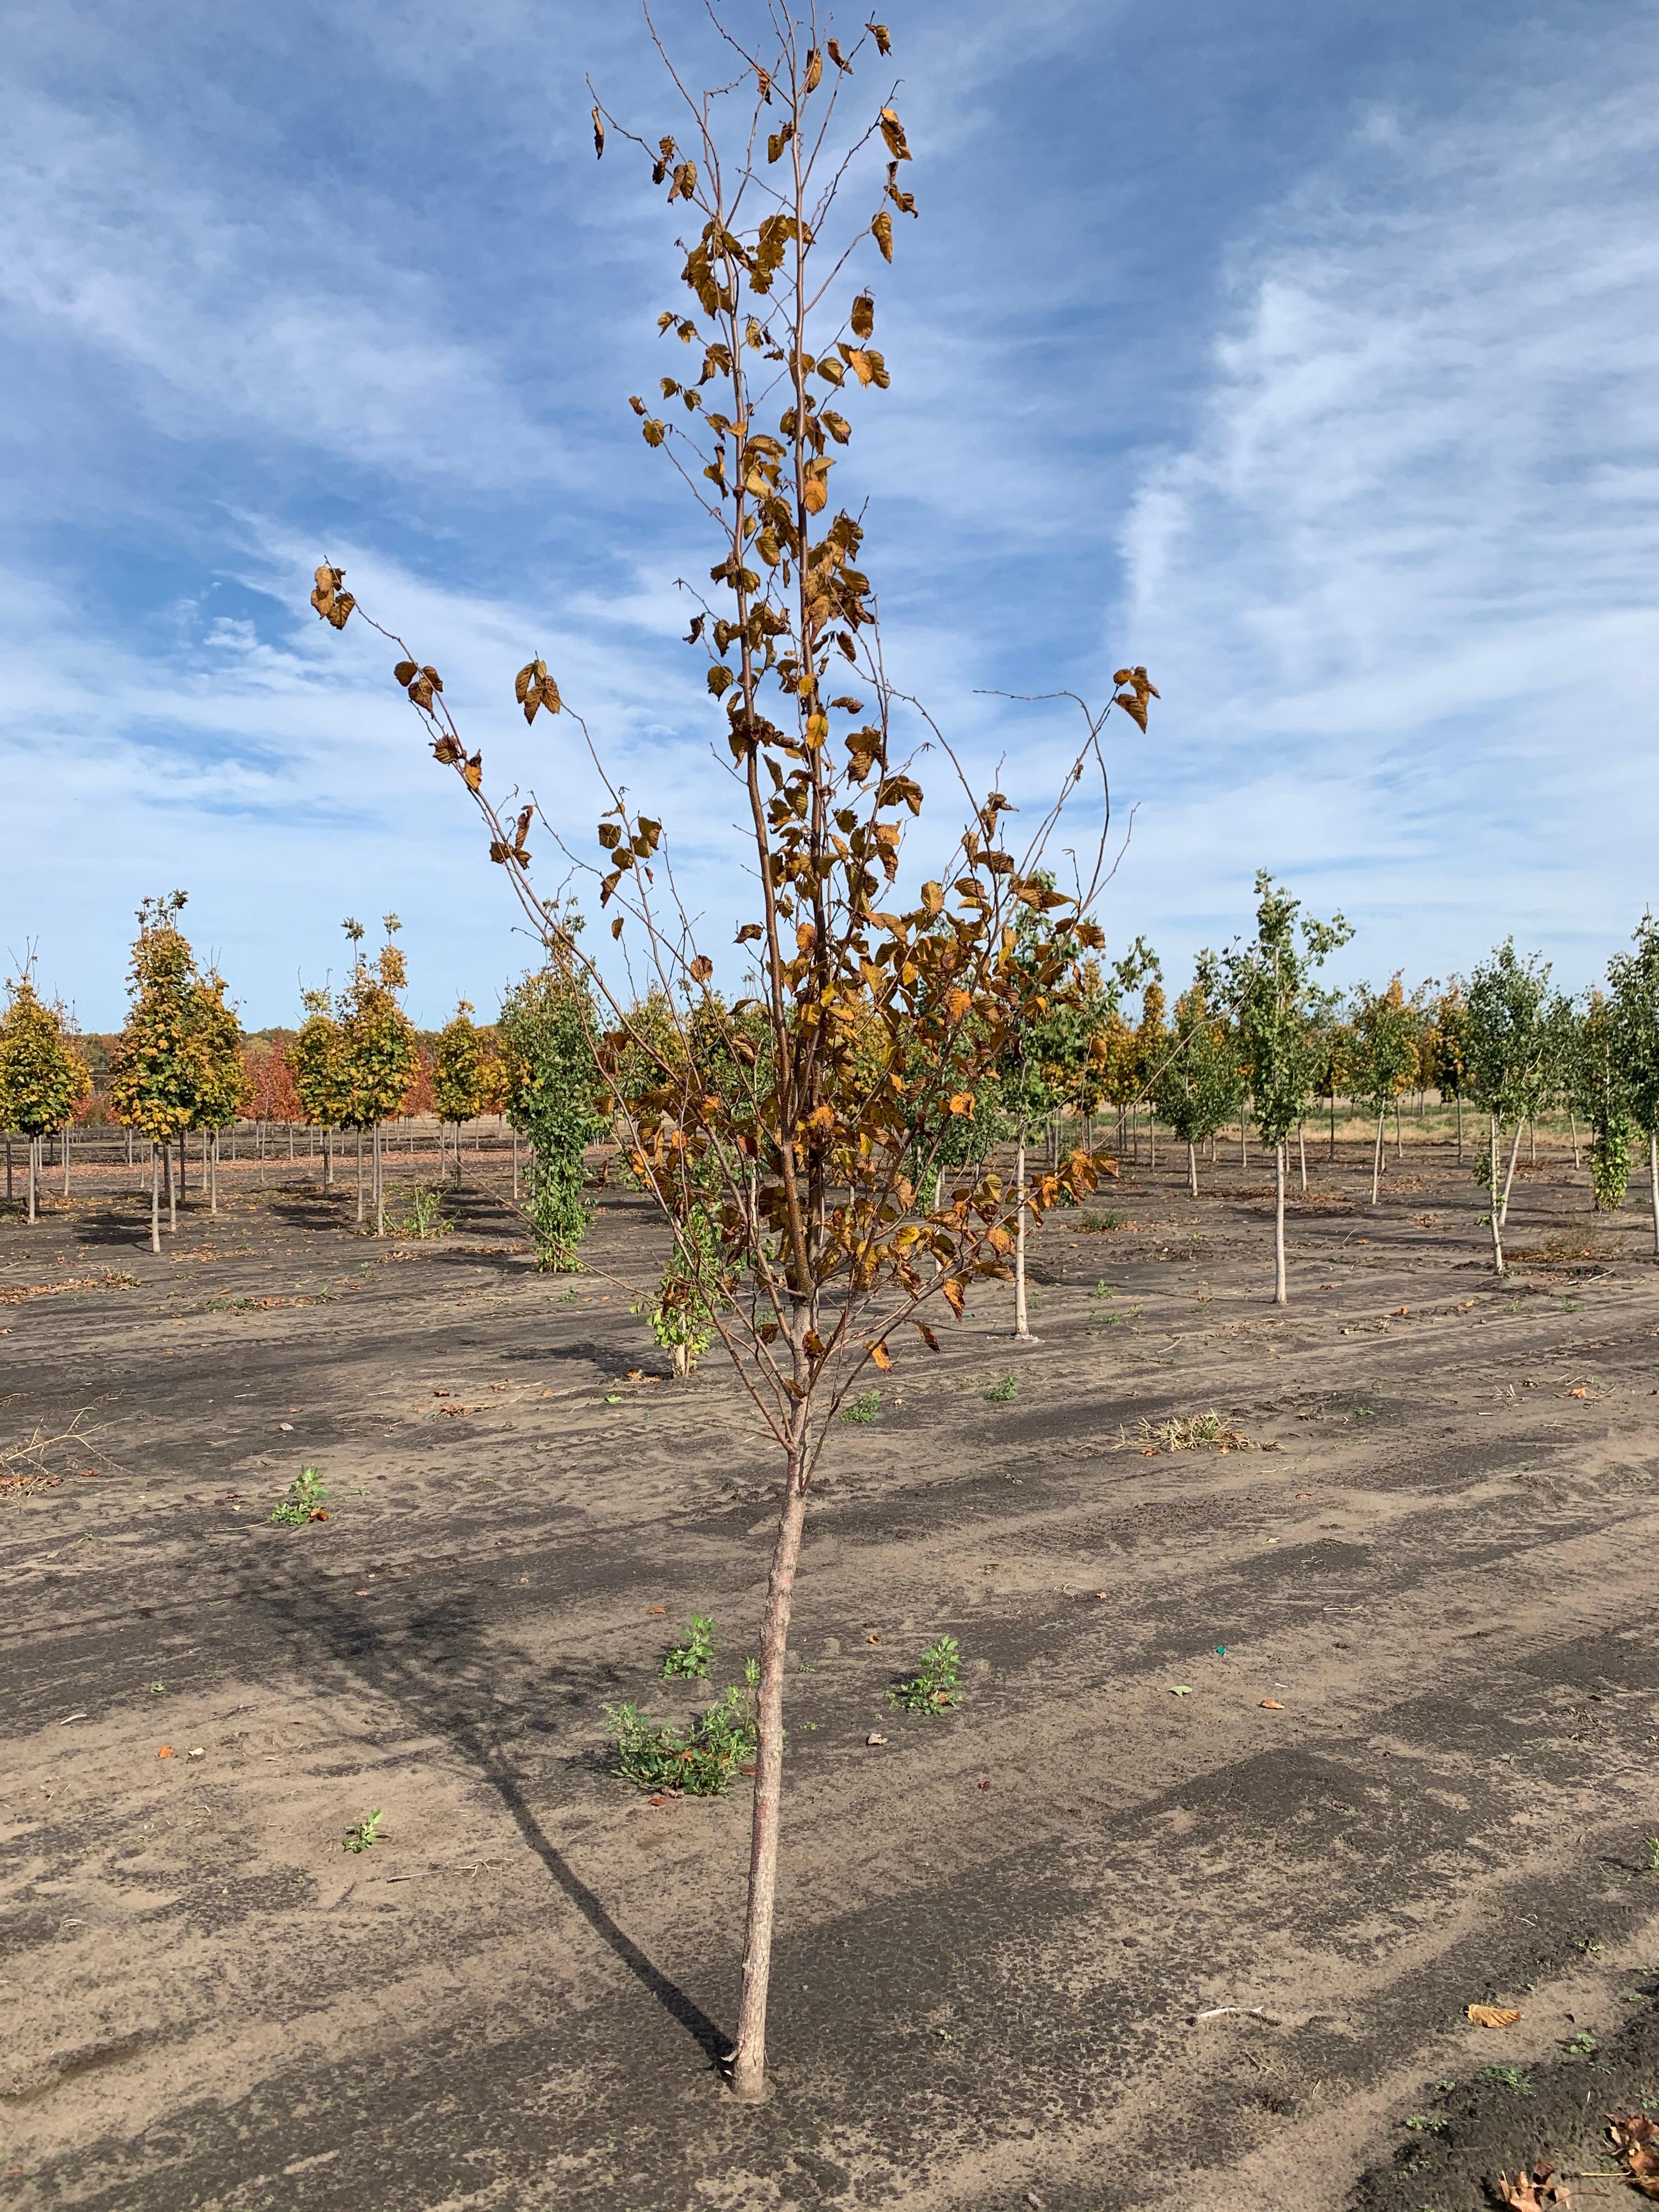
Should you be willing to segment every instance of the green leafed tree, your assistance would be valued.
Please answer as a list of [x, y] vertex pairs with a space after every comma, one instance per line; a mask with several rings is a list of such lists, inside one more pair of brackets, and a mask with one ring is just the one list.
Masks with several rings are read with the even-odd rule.
[[1633, 936], [1634, 951], [1615, 955], [1608, 964], [1607, 975], [1612, 994], [1616, 1059], [1632, 1120], [1648, 1139], [1649, 1177], [1656, 1259], [1659, 1261], [1659, 927], [1650, 913], [1645, 913]]
[[1353, 1097], [1364, 1103], [1375, 1120], [1371, 1206], [1376, 1206], [1385, 1164], [1387, 1115], [1415, 1076], [1418, 1066], [1419, 1010], [1405, 994], [1401, 975], [1396, 974], [1384, 990], [1375, 993], [1364, 984], [1357, 988], [1351, 1009], [1348, 1079]]
[[416, 1033], [398, 999], [408, 981], [404, 955], [393, 941], [400, 926], [395, 914], [384, 916], [385, 943], [372, 964], [362, 952], [362, 926], [349, 921], [345, 927], [356, 956], [337, 1010], [349, 1100], [343, 1122], [359, 1133], [358, 1222], [366, 1218], [362, 1138], [366, 1132], [372, 1139], [370, 1189], [377, 1237], [385, 1235], [385, 1200], [382, 1126], [398, 1111], [420, 1066]]
[[352, 1092], [343, 1031], [335, 1018], [329, 991], [317, 988], [303, 994], [305, 1018], [288, 1049], [288, 1060], [295, 1093], [307, 1121], [322, 1133], [323, 1188], [331, 1189], [333, 1178], [333, 1130], [343, 1124], [350, 1109]]
[[440, 1035], [434, 1058], [432, 1079], [434, 1110], [441, 1124], [455, 1124], [454, 1173], [458, 1188], [461, 1179], [461, 1127], [483, 1111], [487, 1060], [485, 1042], [472, 1018], [474, 1010], [471, 1003], [463, 999]]
[[1287, 1138], [1304, 1115], [1318, 1068], [1311, 1046], [1310, 1003], [1316, 973], [1331, 954], [1348, 941], [1353, 932], [1340, 913], [1326, 922], [1300, 914], [1300, 902], [1277, 886], [1269, 873], [1257, 872], [1256, 935], [1249, 945], [1236, 945], [1222, 955], [1217, 972], [1239, 1030], [1243, 1060], [1249, 1067], [1259, 1129], [1275, 1155], [1275, 1303], [1287, 1303], [1285, 1237], [1285, 1183]]
[[28, 969], [8, 983], [9, 1004], [0, 1021], [0, 1127], [22, 1134], [27, 1142], [27, 1219], [37, 1220], [42, 1139], [49, 1132], [65, 1128], [91, 1091], [91, 1075], [70, 1036], [63, 1010], [40, 999]]
[[1593, 1210], [1599, 1212], [1619, 1211], [1624, 1205], [1629, 1178], [1632, 1114], [1623, 1055], [1620, 1050], [1618, 1006], [1603, 994], [1593, 991], [1582, 1012], [1567, 1006], [1571, 1028], [1560, 1041], [1556, 1056], [1569, 1100], [1590, 1128], [1592, 1138], [1590, 1164]]
[[595, 1012], [591, 995], [576, 975], [549, 968], [523, 977], [502, 1001], [498, 1025], [508, 1119], [531, 1146], [527, 1199], [538, 1267], [550, 1272], [575, 1272], [580, 1268], [580, 1249], [592, 1215], [584, 1168], [584, 1152], [605, 1136], [611, 1123], [596, 1073]]
[[1510, 1165], [1511, 1176], [1524, 1120], [1533, 1108], [1551, 1057], [1549, 965], [1536, 955], [1522, 959], [1510, 938], [1474, 970], [1469, 981], [1464, 1041], [1469, 1095], [1489, 1119], [1486, 1156], [1476, 1167], [1476, 1179], [1488, 1187], [1495, 1272], [1505, 1273], [1502, 1239], [1506, 1206], [1499, 1170], [1500, 1139], [1504, 1124], [1512, 1120], [1516, 1127]]
[[1173, 1028], [1164, 1066], [1152, 1085], [1153, 1109], [1169, 1124], [1176, 1140], [1188, 1146], [1189, 1192], [1198, 1197], [1197, 1150], [1241, 1110], [1245, 1086], [1234, 1041], [1227, 1023], [1212, 1003], [1218, 987], [1213, 963], [1200, 963], [1200, 973], [1176, 1001]]
[[177, 924], [187, 896], [182, 890], [146, 900], [138, 910], [139, 933], [131, 950], [129, 1018], [112, 1054], [108, 1095], [114, 1117], [152, 1142], [151, 1248], [160, 1253], [161, 1173], [165, 1167], [170, 1227], [176, 1228], [177, 1195], [171, 1148], [192, 1124], [200, 1082], [199, 1040], [192, 1017], [198, 976], [192, 950]]
[[243, 1050], [243, 1031], [235, 1009], [228, 1000], [225, 980], [212, 972], [195, 978], [187, 997], [187, 1019], [194, 1050], [195, 1086], [190, 1128], [203, 1133], [210, 1212], [217, 1213], [218, 1142], [221, 1133], [235, 1121], [252, 1095]]

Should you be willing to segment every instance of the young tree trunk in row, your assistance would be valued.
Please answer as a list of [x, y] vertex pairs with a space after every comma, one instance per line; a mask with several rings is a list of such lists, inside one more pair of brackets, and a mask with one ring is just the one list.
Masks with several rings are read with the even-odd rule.
[[210, 1215], [217, 1216], [217, 1174], [219, 1161], [219, 1134], [216, 1132], [210, 1137], [204, 1134], [205, 1173], [209, 1182]]
[[64, 1176], [63, 1194], [66, 1200], [70, 1196], [70, 1127], [66, 1125], [62, 1133], [61, 1145]]
[[799, 1559], [805, 1506], [804, 1416], [799, 1414], [788, 1457], [785, 1495], [775, 1544], [760, 1638], [756, 1775], [752, 1807], [750, 1876], [738, 2032], [731, 2061], [732, 2089], [741, 2101], [758, 2102], [764, 2094], [766, 2018], [775, 1901], [783, 1759], [783, 1698], [793, 1592]]
[[1659, 1133], [1650, 1132], [1650, 1194], [1653, 1216], [1656, 1261], [1659, 1261]]
[[1507, 1212], [1517, 1160], [1523, 1125], [1522, 1121], [1518, 1121], [1504, 1187], [1500, 1213], [1500, 1224], [1507, 1226]]
[[1396, 1161], [1403, 1160], [1403, 1132], [1399, 1093], [1395, 1096], [1395, 1107], [1396, 1127]]
[[151, 1216], [151, 1250], [159, 1256], [161, 1249], [160, 1227], [160, 1164], [155, 1144], [152, 1141], [150, 1146]]
[[1495, 1113], [1491, 1116], [1489, 1139], [1489, 1162], [1491, 1192], [1491, 1219], [1496, 1273], [1501, 1275], [1505, 1272], [1501, 1238], [1502, 1224], [1498, 1198], [1498, 1119]]
[[1386, 1109], [1379, 1113], [1374, 1147], [1372, 1188], [1370, 1204], [1374, 1208], [1378, 1201], [1379, 1182], [1383, 1163]]
[[1195, 1199], [1200, 1195], [1197, 1175], [1196, 1152], [1194, 1145], [1189, 1141], [1188, 1146], [1189, 1170], [1189, 1188], [1191, 1195]]
[[1328, 1157], [1331, 1163], [1335, 1161], [1336, 1123], [1336, 1104], [1334, 1088], [1330, 1098]]
[[162, 1143], [163, 1169], [169, 1216], [169, 1233], [176, 1233], [177, 1223], [177, 1188], [173, 1169], [173, 1150], [171, 1140]]
[[385, 1237], [384, 1169], [381, 1126], [377, 1122], [374, 1133], [374, 1177], [376, 1217], [376, 1237], [381, 1238]]
[[1529, 1164], [1536, 1166], [1536, 1148], [1535, 1120], [1528, 1116], [1528, 1135]]
[[1018, 1211], [1016, 1229], [1015, 1305], [1015, 1339], [1021, 1342], [1032, 1342], [1028, 1317], [1026, 1267], [1026, 1122], [1022, 1115], [1018, 1128], [1016, 1155], [1016, 1191]]
[[1576, 1117], [1576, 1110], [1570, 1107], [1570, 1125], [1573, 1154], [1573, 1164], [1576, 1172], [1581, 1168], [1580, 1144]]
[[28, 1206], [27, 1218], [30, 1224], [37, 1221], [37, 1167], [40, 1141], [38, 1136], [31, 1136], [29, 1140]]
[[4, 1140], [6, 1180], [6, 1200], [9, 1206], [14, 1200], [12, 1142], [10, 1136], [7, 1135]]
[[1275, 1151], [1275, 1304], [1282, 1307], [1287, 1304], [1285, 1237], [1285, 1203], [1287, 1140], [1281, 1139]]
[[1147, 1110], [1148, 1139], [1149, 1146], [1149, 1172], [1156, 1168], [1156, 1140], [1155, 1110], [1149, 1101]]
[[1241, 1169], [1248, 1169], [1247, 1118], [1247, 1110], [1242, 1108], [1240, 1124]]

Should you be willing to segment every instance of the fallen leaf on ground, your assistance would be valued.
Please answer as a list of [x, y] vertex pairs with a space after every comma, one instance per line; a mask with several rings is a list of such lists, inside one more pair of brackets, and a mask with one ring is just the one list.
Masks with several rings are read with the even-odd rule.
[[872, 1732], [867, 1735], [865, 1740], [866, 1746], [878, 1746], [885, 1744], [887, 1740], [884, 1735]]
[[1410, 1311], [1409, 1306], [1403, 1306], [1397, 1310], [1397, 1317], [1405, 1317], [1408, 1316]]
[[1638, 2192], [1650, 2199], [1659, 2200], [1659, 2125], [1645, 2114], [1608, 2114], [1608, 2132], [1613, 2146], [1628, 2167], [1631, 2182]]
[[665, 1614], [666, 1607], [660, 1606], [654, 1606], [647, 1609], [647, 1614], [659, 1616]]
[[1588, 1395], [1587, 1388], [1583, 1386], [1577, 1386], [1568, 1389], [1566, 1395], [1571, 1397], [1579, 1399], [1585, 1399]]
[[1522, 2016], [1520, 2008], [1500, 2007], [1480, 2003], [1471, 2003], [1466, 2008], [1466, 2016], [1474, 2024], [1489, 2029], [1501, 2029], [1514, 2025]]
[[157, 1754], [158, 1759], [163, 1759], [175, 1756], [173, 1747], [170, 1745], [164, 1745], [159, 1748]]
[[866, 1641], [872, 1644], [878, 1644], [882, 1640], [879, 1633], [871, 1632], [866, 1637]]
[[1522, 2171], [1511, 2177], [1499, 2173], [1497, 2187], [1504, 2203], [1516, 2212], [1544, 2212], [1544, 2208], [1557, 2205], [1566, 2208], [1571, 2201], [1567, 2185], [1547, 2163], [1540, 2163], [1528, 2172]]
[[1259, 1702], [1262, 1710], [1279, 1711], [1284, 1710], [1281, 1701], [1267, 1698], [1264, 1698]]
[[1179, 1697], [1182, 1697], [1192, 1694], [1190, 1686], [1170, 1686], [1170, 1693]]
[[667, 1803], [669, 1800], [665, 1794], [653, 1796], [647, 1802], [649, 1805], [654, 1807], [659, 1807]]

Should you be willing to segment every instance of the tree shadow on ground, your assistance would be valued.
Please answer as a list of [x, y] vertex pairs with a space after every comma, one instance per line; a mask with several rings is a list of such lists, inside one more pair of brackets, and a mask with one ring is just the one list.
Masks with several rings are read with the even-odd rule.
[[313, 1681], [331, 1672], [393, 1705], [411, 1734], [440, 1735], [495, 1791], [526, 1842], [592, 1932], [704, 2053], [712, 2069], [722, 2069], [732, 2039], [632, 1939], [544, 1832], [525, 1793], [512, 1746], [528, 1733], [553, 1733], [543, 1715], [550, 1699], [586, 1713], [606, 1691], [621, 1687], [597, 1668], [562, 1662], [543, 1668], [487, 1631], [476, 1599], [467, 1593], [413, 1610], [400, 1621], [372, 1621], [346, 1612], [325, 1586], [284, 1589], [254, 1589], [245, 1596], [289, 1639], [304, 1644], [294, 1659]]

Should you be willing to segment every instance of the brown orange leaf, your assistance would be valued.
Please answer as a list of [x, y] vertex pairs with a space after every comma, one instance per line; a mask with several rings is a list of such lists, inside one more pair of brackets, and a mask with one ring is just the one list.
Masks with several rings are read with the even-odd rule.
[[1517, 2172], [1512, 2178], [1500, 2172], [1497, 2184], [1501, 2200], [1515, 2212], [1545, 2212], [1546, 2208], [1553, 2206], [1568, 2207], [1571, 2198], [1566, 2183], [1549, 2164], [1540, 2162], [1529, 2172]]
[[871, 224], [871, 230], [884, 260], [890, 264], [893, 258], [892, 224], [890, 216], [884, 210], [876, 215]]
[[1466, 2015], [1472, 2023], [1488, 2029], [1500, 2029], [1513, 2026], [1523, 2014], [1519, 2008], [1499, 2007], [1473, 2002], [1466, 2008]]
[[890, 1354], [882, 1343], [872, 1343], [868, 1347], [870, 1357], [874, 1364], [884, 1372], [890, 1370], [893, 1364]]
[[157, 1758], [162, 1759], [172, 1758], [175, 1755], [174, 1749], [171, 1745], [164, 1745], [158, 1749]]
[[1279, 1711], [1284, 1710], [1282, 1704], [1279, 1701], [1269, 1698], [1265, 1698], [1260, 1701], [1261, 1709], [1271, 1711]]

